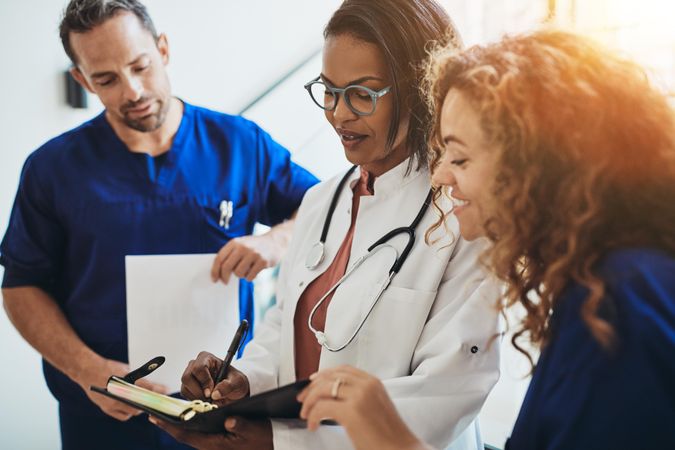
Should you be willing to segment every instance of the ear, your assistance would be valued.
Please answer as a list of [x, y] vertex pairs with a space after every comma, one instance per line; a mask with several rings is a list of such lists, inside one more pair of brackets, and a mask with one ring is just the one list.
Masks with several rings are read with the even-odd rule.
[[86, 79], [84, 75], [80, 70], [80, 69], [75, 66], [70, 69], [70, 73], [77, 82], [89, 92], [93, 94], [95, 94], [91, 86]]
[[158, 36], [157, 42], [157, 47], [161, 56], [164, 66], [168, 65], [169, 61], [169, 48], [167, 36], [163, 33]]

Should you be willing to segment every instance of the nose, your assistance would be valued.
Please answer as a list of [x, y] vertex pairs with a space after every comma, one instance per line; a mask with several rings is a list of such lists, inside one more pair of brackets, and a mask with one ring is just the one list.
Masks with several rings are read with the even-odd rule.
[[434, 170], [432, 177], [432, 183], [437, 186], [441, 186], [452, 187], [456, 184], [456, 181], [451, 163], [450, 162], [449, 158], [441, 158], [440, 162]]
[[134, 76], [130, 76], [123, 80], [123, 87], [124, 89], [123, 94], [126, 101], [135, 102], [141, 99], [143, 94], [143, 86], [140, 79]]
[[332, 111], [334, 119], [338, 123], [342, 123], [351, 120], [356, 120], [359, 116], [352, 111], [348, 106], [345, 99], [344, 100], [344, 95], [339, 95], [336, 99], [336, 104], [334, 110]]

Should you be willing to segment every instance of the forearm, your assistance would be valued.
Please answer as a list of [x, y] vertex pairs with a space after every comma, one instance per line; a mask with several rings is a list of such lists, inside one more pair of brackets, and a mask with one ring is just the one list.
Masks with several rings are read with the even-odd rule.
[[289, 245], [292, 236], [293, 230], [295, 223], [295, 219], [297, 215], [297, 211], [295, 211], [289, 219], [274, 226], [270, 228], [270, 229], [266, 234], [273, 239], [273, 240], [280, 248], [287, 249]]
[[3, 302], [4, 308], [11, 322], [28, 343], [38, 351], [49, 363], [80, 384], [85, 379], [89, 368], [102, 358], [85, 345], [73, 329], [53, 298], [40, 288], [33, 287], [2, 288]]

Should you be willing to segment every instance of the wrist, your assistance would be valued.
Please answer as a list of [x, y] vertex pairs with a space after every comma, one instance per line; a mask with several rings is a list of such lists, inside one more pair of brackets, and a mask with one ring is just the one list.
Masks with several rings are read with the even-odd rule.
[[101, 383], [99, 379], [100, 369], [105, 363], [103, 358], [88, 348], [83, 348], [74, 358], [75, 364], [65, 373], [68, 376], [85, 390], [88, 390], [91, 385], [97, 385]]

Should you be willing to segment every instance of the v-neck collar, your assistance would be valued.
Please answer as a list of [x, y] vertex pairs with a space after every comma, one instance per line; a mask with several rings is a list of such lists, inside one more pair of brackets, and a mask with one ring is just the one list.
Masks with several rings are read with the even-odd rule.
[[111, 154], [106, 154], [103, 158], [112, 158], [130, 166], [131, 170], [154, 185], [170, 186], [173, 182], [178, 164], [186, 146], [186, 142], [194, 113], [194, 107], [179, 99], [183, 106], [183, 112], [179, 126], [174, 136], [171, 147], [168, 151], [156, 156], [151, 156], [145, 153], [131, 151], [115, 132], [105, 116], [105, 109], [99, 116], [94, 119], [102, 133], [103, 141], [114, 144], [105, 149]]

